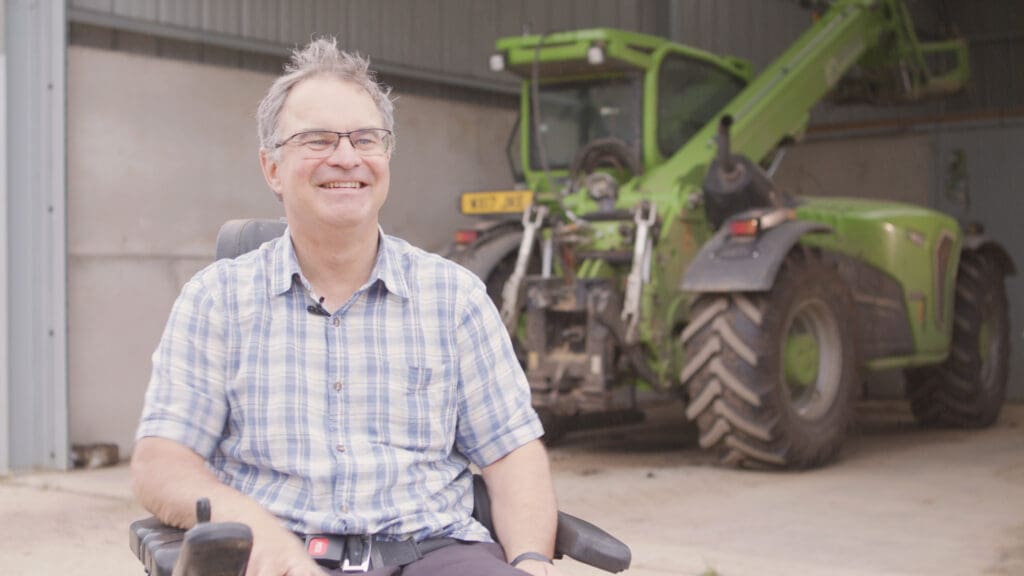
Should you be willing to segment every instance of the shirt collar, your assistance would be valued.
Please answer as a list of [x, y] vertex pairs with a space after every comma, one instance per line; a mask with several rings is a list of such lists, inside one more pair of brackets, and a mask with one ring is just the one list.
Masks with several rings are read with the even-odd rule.
[[[296, 275], [301, 279], [303, 278], [301, 272], [290, 236], [290, 228], [286, 228], [282, 236], [275, 245], [272, 260], [271, 292], [275, 296], [283, 294], [291, 289]], [[306, 280], [301, 280], [304, 285]]]
[[[371, 286], [379, 280], [388, 291], [404, 299], [409, 299], [409, 289], [400, 264], [400, 251], [394, 239], [384, 234], [382, 228], [378, 226], [379, 246], [376, 260], [367, 283], [361, 289]], [[272, 295], [280, 295], [289, 291], [297, 279], [304, 288], [309, 289], [309, 284], [302, 272], [295, 254], [294, 247], [290, 234], [290, 229], [286, 228], [285, 232], [274, 248], [271, 284]]]
[[385, 234], [378, 225], [379, 241], [380, 247], [374, 269], [371, 273], [370, 283], [378, 279], [382, 282], [388, 291], [404, 299], [410, 299], [410, 292], [406, 278], [404, 274], [401, 260], [402, 252], [401, 247], [395, 239]]

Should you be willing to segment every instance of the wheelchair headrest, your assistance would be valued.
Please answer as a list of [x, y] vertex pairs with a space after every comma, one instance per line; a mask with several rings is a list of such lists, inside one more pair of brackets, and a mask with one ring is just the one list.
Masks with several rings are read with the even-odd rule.
[[261, 219], [237, 219], [227, 221], [220, 229], [217, 239], [216, 248], [216, 259], [233, 258], [254, 250], [264, 243], [280, 236], [284, 233], [287, 224], [284, 220]]

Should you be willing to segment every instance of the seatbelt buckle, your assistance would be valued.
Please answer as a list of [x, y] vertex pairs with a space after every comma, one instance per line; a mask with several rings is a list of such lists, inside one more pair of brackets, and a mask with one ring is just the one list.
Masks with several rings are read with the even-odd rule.
[[345, 540], [345, 550], [342, 558], [341, 571], [344, 573], [351, 573], [368, 572], [370, 567], [372, 543], [373, 539], [372, 536], [354, 536], [348, 536]]
[[329, 568], [336, 568], [341, 564], [344, 555], [345, 541], [342, 537], [324, 534], [310, 534], [305, 536], [305, 544], [307, 553], [319, 564]]

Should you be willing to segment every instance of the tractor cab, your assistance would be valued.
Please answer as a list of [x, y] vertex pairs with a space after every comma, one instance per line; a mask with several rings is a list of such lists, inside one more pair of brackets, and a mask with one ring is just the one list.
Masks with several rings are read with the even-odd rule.
[[510, 72], [522, 77], [520, 120], [508, 145], [514, 172], [552, 211], [579, 215], [597, 211], [606, 212], [636, 203], [619, 199], [619, 189], [672, 156], [719, 112], [746, 84], [751, 74], [750, 64], [737, 59], [720, 57], [652, 36], [609, 29], [592, 29], [541, 36], [526, 36], [500, 39], [490, 67]]

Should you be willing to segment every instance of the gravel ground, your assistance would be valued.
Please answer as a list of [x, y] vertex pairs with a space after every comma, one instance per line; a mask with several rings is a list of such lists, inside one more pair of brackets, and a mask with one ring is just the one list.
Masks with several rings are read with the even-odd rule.
[[[904, 405], [897, 403], [872, 403], [860, 408], [858, 425], [839, 462], [821, 470], [798, 473], [743, 472], [716, 468], [696, 446], [696, 432], [682, 423], [682, 406], [666, 406], [650, 413], [647, 422], [623, 428], [573, 433], [550, 452], [562, 509], [600, 525], [631, 545], [634, 559], [628, 574], [638, 576], [683, 575], [754, 576], [791, 575], [1024, 575], [1024, 404], [1008, 405], [996, 427], [980, 431], [927, 430], [915, 427]], [[128, 523], [147, 514], [131, 498], [126, 465], [102, 470], [14, 475], [0, 480], [0, 575], [70, 575], [141, 576], [143, 571], [126, 546]], [[595, 576], [602, 573], [567, 559], [559, 565], [570, 576]]]

